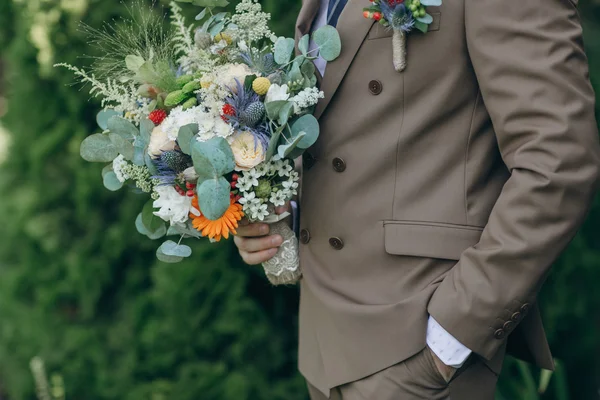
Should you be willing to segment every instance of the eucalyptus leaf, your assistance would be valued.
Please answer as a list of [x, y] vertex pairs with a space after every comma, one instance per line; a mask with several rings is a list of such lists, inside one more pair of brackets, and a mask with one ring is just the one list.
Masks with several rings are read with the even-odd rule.
[[417, 21], [428, 25], [432, 23], [433, 22], [433, 18], [431, 15], [427, 14], [424, 15], [426, 16], [417, 18]]
[[138, 55], [129, 55], [125, 57], [126, 67], [131, 71], [135, 73], [136, 73], [145, 62], [144, 58]]
[[207, 12], [207, 8], [205, 8], [194, 18], [198, 21], [199, 21], [205, 18]]
[[283, 131], [287, 127], [284, 125], [278, 127], [276, 131], [272, 133], [266, 155], [266, 159], [269, 160], [275, 155], [280, 138]]
[[126, 119], [119, 116], [112, 116], [108, 121], [107, 125], [110, 132], [114, 133], [119, 135], [125, 139], [132, 139], [140, 134], [135, 125]]
[[328, 62], [336, 59], [341, 54], [341, 40], [338, 31], [332, 25], [325, 25], [315, 31], [312, 37], [315, 44], [319, 47], [320, 55]]
[[147, 236], [149, 232], [147, 230], [143, 224], [142, 219], [142, 213], [139, 213], [135, 221], [135, 225], [137, 230], [140, 234], [145, 235]]
[[118, 156], [118, 152], [115, 148], [108, 135], [100, 134], [93, 134], [84, 139], [80, 148], [80, 153], [83, 159], [90, 162], [111, 162]]
[[167, 232], [167, 236], [178, 236], [182, 235], [185, 237], [200, 238], [202, 237], [201, 233], [191, 226], [189, 219], [187, 225], [171, 225]]
[[316, 70], [315, 66], [313, 62], [305, 62], [301, 65], [300, 70], [301, 72], [304, 77], [309, 79], [313, 77], [315, 74]]
[[151, 61], [146, 61], [139, 67], [136, 73], [136, 80], [143, 83], [149, 83], [153, 82], [157, 80], [158, 74], [155, 69]]
[[198, 124], [189, 124], [180, 128], [178, 135], [177, 142], [182, 152], [188, 155], [191, 155], [192, 151], [191, 147], [192, 141], [198, 133]]
[[170, 240], [168, 240], [162, 244], [159, 249], [164, 255], [171, 256], [181, 257], [186, 258], [191, 256], [192, 252], [191, 248], [186, 245], [182, 245]]
[[289, 142], [285, 142], [285, 144], [279, 145], [278, 148], [278, 155], [282, 158], [288, 157], [289, 154], [294, 150], [295, 150], [299, 142], [303, 139], [306, 134], [305, 132], [300, 132]]
[[274, 50], [274, 58], [276, 63], [280, 65], [286, 65], [290, 60], [295, 47], [295, 43], [294, 39], [290, 38], [279, 37], [275, 43]]
[[180, 262], [185, 258], [181, 257], [165, 255], [159, 248], [156, 253], [157, 259], [162, 262], [169, 263], [178, 263]]
[[223, 21], [221, 21], [214, 25], [209, 29], [209, 33], [210, 33], [212, 37], [214, 37], [218, 34], [222, 32], [225, 26], [225, 22]]
[[298, 44], [298, 48], [303, 55], [305, 55], [307, 54], [309, 50], [309, 45], [310, 37], [307, 33], [307, 35], [305, 35], [300, 39]]
[[110, 140], [114, 147], [119, 153], [123, 155], [126, 160], [132, 160], [134, 157], [134, 147], [132, 143], [116, 133], [110, 132], [109, 135]]
[[301, 132], [305, 132], [303, 138], [297, 145], [298, 147], [303, 149], [307, 149], [315, 143], [319, 137], [320, 129], [318, 121], [313, 115], [307, 114], [299, 118], [291, 125], [292, 135], [293, 137], [297, 137]]
[[97, 115], [96, 120], [99, 127], [103, 130], [109, 129], [108, 128], [108, 123], [109, 119], [115, 116], [121, 117], [123, 113], [119, 112], [118, 112], [113, 109], [108, 109], [100, 111]]
[[155, 176], [158, 175], [158, 170], [151, 157], [146, 151], [144, 154], [144, 162], [147, 167], [149, 171], [151, 176]]
[[147, 142], [151, 141], [150, 140], [151, 134], [155, 127], [154, 123], [150, 120], [146, 118], [145, 118], [141, 120], [140, 124], [140, 128], [139, 132], [141, 137]]
[[226, 212], [230, 205], [230, 193], [231, 187], [228, 181], [223, 177], [206, 180], [198, 183], [197, 187], [197, 191], [199, 202], [200, 211], [208, 220], [217, 220]]
[[[217, 7], [225, 7], [229, 4], [229, 0], [191, 0], [191, 2], [194, 5], [202, 7], [214, 8]], [[186, 2], [190, 2], [190, 1], [184, 1]]]
[[165, 224], [163, 220], [154, 214], [153, 200], [149, 200], [144, 206], [142, 212], [142, 222], [146, 230], [150, 233], [154, 233], [163, 227], [163, 229]]
[[424, 33], [427, 33], [429, 28], [429, 25], [417, 20], [416, 19], [414, 26], [415, 28]]
[[442, 0], [421, 0], [420, 3], [424, 6], [441, 6], [442, 4]]
[[101, 175], [102, 173], [102, 177], [109, 172], [113, 171], [113, 165], [114, 164], [110, 163], [109, 164], [105, 166], [102, 170]]
[[280, 126], [286, 124], [292, 115], [294, 111], [294, 104], [291, 102], [286, 102], [281, 108], [280, 112], [279, 113], [278, 122]]
[[123, 184], [118, 180], [116, 175], [114, 171], [111, 171], [103, 175], [103, 183], [106, 188], [111, 191], [116, 191], [122, 188]]
[[145, 164], [145, 158], [147, 151], [148, 142], [144, 140], [141, 135], [136, 137], [133, 144], [134, 150], [134, 154], [132, 160], [131, 160], [135, 165], [142, 166]]
[[279, 114], [281, 110], [289, 101], [285, 100], [279, 100], [277, 101], [273, 101], [266, 103], [265, 102], [265, 107], [267, 115], [270, 120], [275, 120], [279, 118]]
[[225, 139], [219, 137], [215, 137], [203, 142], [193, 141], [191, 154], [195, 169], [201, 180], [211, 179], [216, 179], [224, 175], [233, 171], [235, 167], [235, 160], [231, 148]]

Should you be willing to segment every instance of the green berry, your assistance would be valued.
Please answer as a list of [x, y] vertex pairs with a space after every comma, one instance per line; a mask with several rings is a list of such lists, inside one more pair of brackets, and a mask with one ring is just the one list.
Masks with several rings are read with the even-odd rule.
[[177, 86], [182, 87], [193, 80], [195, 78], [191, 75], [182, 75], [176, 79], [176, 82]]
[[272, 191], [272, 189], [270, 181], [265, 179], [261, 179], [256, 189], [255, 188], [256, 197], [264, 199], [268, 199]]
[[185, 93], [184, 94], [182, 90], [178, 90], [168, 94], [164, 102], [164, 105], [168, 107], [173, 107], [178, 105], [185, 101], [185, 100], [189, 98], [189, 95]]
[[201, 85], [199, 81], [191, 81], [184, 85], [182, 89], [183, 93], [190, 94], [200, 89], [201, 87]]
[[184, 102], [183, 107], [182, 105], [184, 111], [190, 108], [195, 107], [198, 103], [196, 97], [193, 97]]

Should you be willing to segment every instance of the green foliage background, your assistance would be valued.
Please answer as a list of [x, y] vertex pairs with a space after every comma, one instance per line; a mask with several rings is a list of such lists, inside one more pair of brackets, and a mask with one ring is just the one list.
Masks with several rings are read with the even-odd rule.
[[[124, 13], [118, 2], [93, 0], [0, 0], [0, 56], [5, 74], [0, 89], [8, 99], [8, 111], [0, 121], [11, 133], [12, 144], [0, 169], [0, 399], [34, 399], [34, 384], [27, 365], [33, 356], [42, 356], [49, 370], [63, 375], [70, 399], [284, 400], [307, 399], [304, 383], [296, 371], [296, 289], [271, 289], [259, 270], [243, 266], [228, 243], [213, 245], [196, 243], [194, 259], [174, 266], [155, 261], [155, 245], [137, 233], [133, 223], [144, 200], [126, 191], [111, 193], [104, 189], [100, 178], [101, 166], [83, 162], [77, 150], [82, 138], [95, 130], [94, 116], [98, 106], [86, 93], [68, 86], [74, 80], [67, 71], [48, 68], [52, 61], [86, 63], [77, 56], [91, 52], [76, 24], [81, 19], [94, 27]], [[564, 362], [572, 399], [598, 399], [598, 333], [600, 294], [595, 288], [600, 279], [600, 205], [598, 201], [581, 233], [557, 264], [541, 296], [547, 328], [555, 355]], [[600, 1], [582, 1], [581, 7], [594, 86], [600, 92]], [[266, 0], [262, 2], [272, 14], [277, 33], [291, 35], [300, 0]], [[536, 399], [517, 364], [508, 362], [501, 383], [506, 399]], [[33, 27], [48, 26], [46, 32], [54, 60], [43, 59], [43, 43]], [[564, 399], [556, 378], [542, 399]]]

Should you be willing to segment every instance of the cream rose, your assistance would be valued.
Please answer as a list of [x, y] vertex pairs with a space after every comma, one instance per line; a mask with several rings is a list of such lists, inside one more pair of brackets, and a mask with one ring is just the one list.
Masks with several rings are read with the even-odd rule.
[[265, 161], [265, 150], [262, 143], [258, 142], [254, 135], [248, 131], [241, 131], [232, 136], [230, 144], [236, 163], [236, 171], [246, 171], [255, 167], [264, 161]]
[[174, 150], [176, 143], [175, 141], [170, 139], [165, 131], [160, 126], [156, 126], [152, 131], [148, 148], [148, 154], [154, 158], [156, 158], [160, 156], [162, 152]]
[[217, 75], [220, 84], [225, 87], [228, 87], [232, 92], [237, 93], [237, 87], [236, 78], [242, 86], [243, 85], [246, 77], [253, 74], [252, 70], [245, 64], [231, 64], [225, 66], [220, 70], [219, 70]]

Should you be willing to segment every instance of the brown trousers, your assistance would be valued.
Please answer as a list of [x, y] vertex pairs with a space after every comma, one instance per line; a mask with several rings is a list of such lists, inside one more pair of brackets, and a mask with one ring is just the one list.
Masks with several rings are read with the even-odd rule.
[[[478, 358], [472, 356], [454, 376], [448, 384], [438, 371], [429, 350], [425, 349], [409, 359], [361, 380], [342, 385], [331, 390], [329, 399], [334, 400], [493, 400], [498, 376]], [[308, 382], [308, 387], [311, 400], [324, 400], [328, 398]]]

